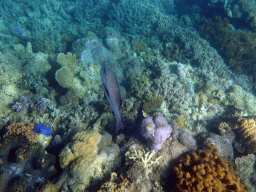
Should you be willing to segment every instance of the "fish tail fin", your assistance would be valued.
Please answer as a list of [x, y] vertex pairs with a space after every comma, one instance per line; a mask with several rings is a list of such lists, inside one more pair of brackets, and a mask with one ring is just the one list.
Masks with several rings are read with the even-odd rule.
[[124, 122], [122, 118], [118, 119], [116, 121], [116, 134], [121, 130], [126, 128], [126, 124]]

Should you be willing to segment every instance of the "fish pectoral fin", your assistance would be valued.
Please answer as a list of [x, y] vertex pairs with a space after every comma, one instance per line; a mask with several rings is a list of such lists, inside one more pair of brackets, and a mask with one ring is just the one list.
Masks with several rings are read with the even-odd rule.
[[104, 89], [104, 93], [106, 94], [103, 94], [107, 97], [109, 97], [109, 93], [108, 90], [105, 85], [103, 85]]

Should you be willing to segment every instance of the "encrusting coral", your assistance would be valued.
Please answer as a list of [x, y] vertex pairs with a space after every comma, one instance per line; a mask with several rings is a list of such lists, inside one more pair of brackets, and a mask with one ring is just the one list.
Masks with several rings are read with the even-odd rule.
[[248, 191], [240, 181], [239, 177], [235, 176], [233, 173], [233, 168], [221, 158], [218, 154], [218, 150], [214, 149], [212, 146], [208, 146], [206, 149], [202, 150], [194, 151], [186, 156], [181, 158], [178, 163], [174, 168], [174, 178], [177, 180], [175, 188], [176, 187], [175, 191], [180, 191], [187, 192], [194, 191], [192, 192], [211, 191], [217, 192], [228, 191], [230, 192], [235, 191], [245, 192]]

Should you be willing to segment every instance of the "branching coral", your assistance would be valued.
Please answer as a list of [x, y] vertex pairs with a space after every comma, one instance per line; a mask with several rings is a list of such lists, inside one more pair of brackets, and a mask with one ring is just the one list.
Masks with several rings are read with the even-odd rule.
[[234, 191], [240, 191], [244, 192], [248, 191], [240, 181], [238, 177], [233, 174], [232, 166], [228, 165], [218, 154], [218, 150], [215, 149], [209, 146], [207, 149], [195, 151], [181, 158], [178, 163], [174, 168], [174, 177], [177, 179], [175, 191], [187, 191], [185, 192], [195, 191], [193, 192], [210, 191], [218, 192], [227, 191], [231, 192]]
[[12, 124], [7, 127], [7, 131], [5, 135], [5, 137], [11, 135], [21, 135], [25, 137], [30, 143], [36, 142], [37, 140], [37, 134], [35, 134], [33, 130], [34, 126], [34, 124], [32, 123], [25, 124], [23, 123], [14, 123]]
[[127, 164], [132, 163], [138, 163], [142, 164], [145, 170], [146, 176], [151, 172], [153, 167], [159, 165], [159, 160], [161, 157], [162, 156], [156, 157], [156, 152], [155, 150], [149, 151], [146, 153], [143, 149], [141, 150], [137, 150], [134, 146], [133, 149], [129, 151], [127, 151], [125, 155], [126, 157], [126, 162]]
[[128, 187], [130, 184], [129, 180], [125, 177], [123, 175], [119, 175], [118, 177], [117, 173], [113, 172], [112, 171], [111, 178], [108, 182], [103, 183], [100, 190], [97, 192], [126, 192]]

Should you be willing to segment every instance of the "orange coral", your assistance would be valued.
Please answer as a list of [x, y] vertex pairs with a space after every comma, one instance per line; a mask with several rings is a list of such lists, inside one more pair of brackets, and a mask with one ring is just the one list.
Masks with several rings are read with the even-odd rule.
[[7, 133], [4, 135], [5, 137], [9, 135], [21, 135], [25, 137], [29, 142], [33, 142], [32, 143], [37, 141], [37, 134], [34, 133], [32, 129], [34, 128], [34, 124], [32, 123], [25, 124], [23, 123], [14, 123], [10, 125], [7, 128]]
[[239, 118], [239, 122], [237, 126], [237, 127], [241, 133], [241, 135], [244, 140], [245, 148], [247, 148], [250, 153], [255, 153], [256, 151], [256, 123], [255, 118], [241, 118], [240, 120]]
[[228, 192], [237, 191], [246, 192], [248, 189], [244, 189], [244, 185], [240, 183], [239, 178], [234, 175], [232, 171], [232, 168], [227, 165], [221, 157], [218, 156], [218, 150], [211, 148], [213, 147], [208, 147], [207, 149], [203, 150], [194, 151], [190, 154], [188, 154], [184, 157], [180, 159], [178, 165], [174, 167], [175, 177], [177, 178], [176, 189], [175, 191], [192, 192], [211, 191], [215, 192], [230, 191]]

